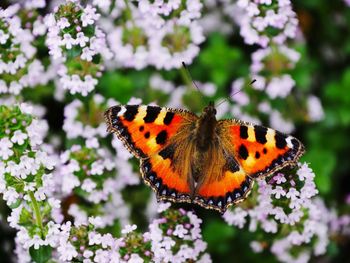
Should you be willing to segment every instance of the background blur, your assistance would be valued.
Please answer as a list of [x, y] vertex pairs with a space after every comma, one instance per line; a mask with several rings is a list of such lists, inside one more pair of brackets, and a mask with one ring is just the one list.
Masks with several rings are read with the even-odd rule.
[[[237, 2], [226, 0], [208, 0], [203, 2], [199, 18], [195, 18], [203, 31], [201, 37], [191, 29], [180, 28], [172, 35], [163, 38], [162, 43], [174, 51], [184, 51], [187, 44], [189, 52], [177, 58], [169, 58], [159, 51], [159, 57], [144, 62], [141, 55], [135, 59], [122, 48], [119, 40], [109, 39], [108, 44], [115, 55], [122, 57], [106, 63], [93, 92], [101, 94], [105, 98], [112, 98], [122, 104], [141, 99], [143, 104], [154, 103], [163, 106], [187, 108], [199, 114], [204, 106], [212, 99], [219, 103], [237, 90], [241, 91], [218, 107], [219, 118], [237, 118], [262, 124], [294, 135], [304, 143], [307, 151], [300, 161], [309, 163], [315, 174], [315, 183], [325, 204], [340, 215], [350, 215], [350, 14], [350, 1], [292, 0], [291, 4], [297, 19], [296, 33], [288, 36], [281, 44], [270, 42], [264, 44], [264, 37], [255, 41], [251, 32], [242, 30], [250, 22], [245, 20], [250, 8], [237, 8]], [[266, 251], [261, 254], [253, 252], [250, 243], [256, 232], [243, 231], [227, 224], [218, 213], [184, 205], [180, 207], [192, 208], [203, 221], [202, 228], [203, 240], [208, 243], [207, 252], [211, 255], [213, 262], [276, 262], [274, 255]], [[63, 128], [65, 106], [78, 96], [56, 91], [61, 83], [54, 78], [34, 89], [23, 89], [23, 99], [43, 106], [46, 110], [44, 117], [50, 126], [48, 141], [58, 141], [56, 148], [62, 151], [76, 143], [79, 139], [67, 139]], [[129, 205], [131, 222], [135, 223], [141, 231], [146, 229], [148, 224], [146, 209], [153, 193], [148, 187], [142, 183], [125, 188], [123, 198]], [[330, 236], [326, 254], [312, 257], [310, 262], [350, 262], [350, 246], [349, 231], [342, 235]], [[10, 210], [1, 199], [0, 210], [3, 219], [0, 228], [0, 253], [3, 263], [12, 261], [15, 231], [8, 227], [5, 219]], [[115, 34], [111, 27], [118, 27], [127, 16], [103, 11], [100, 21], [102, 30], [106, 31], [107, 39]], [[121, 43], [127, 41], [136, 46], [140, 43], [146, 44], [147, 36], [130, 31], [129, 35], [124, 33]], [[195, 89], [179, 64], [184, 59], [194, 79], [204, 94], [205, 98]], [[46, 66], [51, 63], [48, 57], [48, 47], [42, 43], [38, 47], [37, 56]], [[290, 29], [263, 28], [261, 33], [271, 39], [281, 31]], [[37, 10], [43, 16], [52, 11], [60, 2], [54, 1]], [[134, 171], [138, 171], [138, 161], [131, 159]], [[7, 7], [11, 2], [1, 1], [0, 6]], [[257, 79], [253, 86], [248, 85], [252, 79]], [[131, 1], [130, 5], [138, 6], [137, 1]], [[97, 122], [104, 121], [97, 116]], [[192, 44], [200, 49], [191, 48]]]

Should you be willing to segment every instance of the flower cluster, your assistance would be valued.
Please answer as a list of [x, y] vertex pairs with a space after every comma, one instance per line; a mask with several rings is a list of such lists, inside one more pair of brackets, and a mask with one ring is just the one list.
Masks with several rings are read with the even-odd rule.
[[286, 46], [286, 40], [295, 38], [298, 31], [298, 21], [295, 13], [292, 8], [290, 1], [278, 0], [263, 1], [239, 0], [236, 5], [243, 9], [245, 14], [239, 21], [241, 34], [247, 44], [259, 44], [262, 48], [252, 54], [251, 75], [257, 82], [252, 86], [258, 90], [265, 90], [270, 99], [274, 99], [278, 97], [285, 98], [291, 91], [295, 84], [295, 82], [290, 75], [290, 70], [294, 68], [300, 57], [299, 53], [291, 49]]
[[48, 80], [44, 75], [45, 70], [40, 60], [36, 59], [35, 56], [37, 50], [33, 45], [34, 37], [29, 29], [22, 28], [20, 18], [14, 14], [19, 10], [19, 6], [15, 5], [3, 10], [0, 9], [0, 87], [0, 94], [8, 94], [19, 95], [19, 94], [23, 88], [33, 87], [39, 84], [45, 84]]
[[119, 248], [119, 243], [118, 239], [113, 238], [111, 234], [101, 234], [95, 231], [92, 224], [85, 224], [78, 226], [72, 226], [71, 222], [67, 222], [61, 226], [61, 230], [58, 249], [57, 247], [58, 260], [65, 262], [69, 261], [90, 262], [96, 262], [100, 263], [109, 262], [120, 262], [120, 257], [118, 252]]
[[219, 32], [224, 35], [228, 35], [233, 33], [235, 29], [235, 25], [232, 24], [232, 18], [236, 18], [237, 12], [234, 10], [239, 8], [234, 4], [232, 0], [208, 0], [203, 2], [204, 7], [206, 10], [206, 15], [201, 17], [200, 21], [199, 21], [203, 29], [205, 35], [208, 35], [214, 32]]
[[289, 38], [294, 39], [298, 30], [298, 20], [295, 13], [292, 9], [290, 0], [269, 0], [265, 1], [255, 0], [238, 0], [237, 5], [243, 9], [246, 15], [240, 20], [240, 31], [246, 43], [251, 45], [256, 44], [266, 48], [271, 41], [279, 45], [284, 43]]
[[[318, 192], [314, 182], [314, 174], [307, 164], [300, 164], [298, 169], [294, 175], [290, 175], [279, 173], [274, 176], [267, 182], [264, 180], [258, 180], [257, 198], [252, 198], [245, 204], [225, 213], [223, 217], [229, 224], [242, 228], [246, 225], [249, 218], [248, 230], [252, 232], [260, 231], [267, 234], [261, 237], [265, 240], [257, 240], [252, 242], [252, 247], [255, 252], [260, 252], [265, 248], [269, 247], [272, 253], [282, 262], [307, 262], [312, 254], [317, 255], [325, 254], [327, 246], [329, 242], [327, 233], [330, 221], [330, 217], [325, 216], [328, 213], [322, 213], [321, 208], [327, 210], [322, 202], [318, 199], [312, 199]], [[273, 233], [277, 236], [266, 247], [268, 233]], [[300, 247], [297, 254], [292, 251], [295, 246]], [[312, 247], [306, 245], [312, 241]], [[261, 246], [264, 241], [265, 246]]]
[[[231, 94], [235, 93], [240, 90], [232, 99], [239, 103], [234, 108], [233, 112], [239, 116], [243, 116], [245, 120], [259, 123], [259, 118], [252, 116], [257, 114], [256, 108], [252, 109], [249, 106], [249, 101], [254, 100], [258, 105], [258, 113], [268, 120], [271, 127], [286, 133], [294, 132], [295, 126], [292, 120], [320, 121], [324, 117], [322, 106], [318, 97], [305, 95], [303, 99], [292, 96], [293, 89], [297, 83], [292, 77], [299, 65], [301, 53], [292, 48], [287, 40], [295, 39], [298, 35], [298, 21], [294, 12], [290, 1], [278, 0], [263, 1], [247, 0], [239, 0], [236, 5], [234, 20], [239, 24], [241, 31], [241, 35], [247, 44], [257, 44], [261, 47], [251, 54], [252, 62], [250, 66], [251, 78], [244, 81], [240, 79], [233, 82]], [[289, 106], [299, 105], [300, 110], [292, 113], [285, 107], [284, 111], [280, 109], [274, 101], [282, 100], [287, 101]], [[252, 84], [248, 84], [254, 79], [256, 81]], [[251, 115], [246, 115], [247, 110]]]
[[28, 249], [37, 250], [41, 247], [48, 246], [55, 246], [56, 240], [53, 234], [55, 223], [51, 215], [55, 209], [59, 207], [60, 201], [52, 196], [55, 186], [53, 176], [49, 171], [55, 167], [56, 162], [55, 157], [42, 150], [40, 146], [47, 130], [47, 126], [46, 122], [35, 119], [31, 114], [31, 107], [25, 104], [18, 106], [0, 106], [0, 125], [2, 128], [0, 135], [0, 192], [7, 204], [12, 210], [11, 214], [8, 218], [9, 225], [18, 230], [16, 241], [18, 245], [23, 247], [25, 254], [28, 254]]
[[[269, 98], [274, 99], [278, 97], [284, 98], [290, 93], [292, 89], [295, 85], [295, 82], [289, 74], [285, 72], [293, 68], [300, 57], [299, 53], [285, 46], [277, 46], [272, 48], [268, 47], [268, 48], [258, 50], [252, 54], [252, 60], [251, 71], [253, 75], [257, 80], [257, 84], [252, 86], [256, 89], [260, 90], [265, 88], [265, 91], [269, 97]], [[268, 73], [263, 76], [261, 74], [263, 71]]]
[[104, 138], [108, 135], [106, 132], [106, 125], [103, 121], [103, 114], [106, 108], [110, 107], [117, 104], [116, 100], [110, 99], [106, 101], [103, 96], [99, 94], [95, 94], [86, 102], [87, 108], [80, 100], [76, 99], [66, 106], [64, 112], [64, 120], [63, 129], [66, 133], [68, 139], [75, 139], [81, 137], [87, 140], [86, 143], [88, 147], [90, 147], [95, 144], [95, 148], [99, 148], [96, 139], [99, 138]]
[[46, 42], [49, 52], [53, 59], [60, 62], [60, 66], [58, 72], [60, 84], [64, 90], [68, 90], [72, 94], [80, 94], [85, 96], [93, 90], [98, 82], [96, 78], [100, 76], [104, 67], [102, 61], [110, 59], [112, 54], [107, 46], [105, 33], [95, 24], [100, 15], [96, 12], [96, 8], [88, 5], [84, 8], [75, 2], [67, 1], [68, 2], [55, 9], [55, 13], [48, 15], [45, 19], [45, 24], [48, 29], [48, 34]]
[[[1, 224], [6, 217], [9, 225], [16, 230], [15, 253], [17, 262], [132, 262], [211, 262], [201, 231], [202, 220], [192, 211], [170, 208], [170, 203], [157, 203], [156, 196], [148, 187], [141, 184], [137, 165], [121, 140], [107, 133], [103, 113], [109, 107], [120, 103], [103, 96], [112, 95], [119, 101], [129, 104], [141, 104], [142, 100], [175, 108], [187, 107], [196, 112], [202, 110], [206, 95], [217, 103], [217, 117], [234, 117], [259, 124], [270, 122], [270, 126], [286, 133], [294, 132], [297, 116], [309, 121], [320, 121], [324, 115], [320, 100], [303, 89], [298, 90], [303, 96], [291, 96], [301, 79], [298, 73], [307, 63], [303, 43], [292, 45], [290, 40], [299, 40], [298, 21], [290, 0], [137, 0], [96, 0], [88, 1], [66, 0], [50, 1], [49, 7], [44, 0], [8, 0], [5, 4], [17, 2], [0, 11], [0, 201], [9, 207], [0, 211]], [[250, 197], [222, 216], [229, 225], [255, 233], [249, 245], [255, 253], [268, 252], [281, 262], [307, 262], [311, 257], [324, 254], [333, 237], [349, 235], [350, 217], [347, 210], [329, 210], [317, 195], [313, 171], [305, 164], [301, 164], [294, 170], [284, 170], [265, 180], [259, 180]], [[249, 71], [252, 79], [238, 78], [232, 82], [230, 92], [234, 105], [222, 97], [232, 77], [225, 67], [231, 63], [231, 58], [241, 64], [237, 76]], [[259, 48], [252, 53], [250, 69], [242, 52], [231, 40], [237, 26], [245, 43]], [[193, 67], [196, 78], [201, 73], [201, 81], [196, 81], [196, 90], [182, 63], [191, 64], [203, 46], [204, 51]], [[29, 99], [42, 104], [18, 103]], [[207, 75], [217, 64], [219, 69]], [[201, 47], [206, 37], [211, 41]], [[62, 128], [57, 126], [63, 118]], [[60, 102], [51, 104], [53, 98]], [[64, 107], [64, 117], [59, 114]], [[110, 71], [103, 75], [105, 67]]]
[[194, 261], [204, 263], [211, 262], [210, 256], [205, 253], [206, 248], [206, 244], [201, 238], [201, 233], [200, 226], [201, 220], [190, 211], [167, 209], [171, 204], [161, 204], [159, 212], [162, 218], [154, 219], [149, 226], [149, 231], [144, 233], [136, 232], [137, 225], [125, 225], [121, 232], [121, 238], [116, 238], [109, 234], [102, 234], [95, 230], [94, 223], [91, 219], [87, 224], [73, 225], [69, 222], [62, 225], [59, 237], [59, 244], [57, 250], [59, 259], [63, 261], [71, 261], [76, 260], [86, 262], [156, 262], [185, 262]]
[[120, 192], [125, 186], [139, 183], [138, 176], [133, 173], [132, 168], [126, 161], [121, 161], [117, 163], [112, 159], [112, 155], [105, 149], [99, 148], [98, 141], [96, 145], [91, 145], [91, 148], [74, 145], [68, 150], [61, 154], [60, 159], [61, 164], [57, 170], [57, 185], [60, 185], [60, 193], [64, 196], [68, 206], [67, 211], [74, 219], [75, 225], [88, 224], [89, 218], [96, 217], [95, 223], [98, 228], [102, 228], [108, 225], [112, 225], [115, 220], [119, 219], [126, 222], [128, 215], [128, 209], [125, 205]]
[[[120, 251], [121, 258], [126, 261], [139, 262], [147, 261], [158, 262], [187, 262], [192, 261], [205, 263], [206, 262], [211, 262], [210, 256], [205, 253], [207, 245], [202, 239], [200, 226], [201, 220], [194, 213], [179, 209], [180, 210], [169, 209], [171, 203], [161, 203], [158, 208], [158, 213], [160, 213], [160, 218], [154, 219], [149, 226], [149, 231], [141, 235], [135, 232], [136, 226], [130, 226], [121, 231], [126, 235], [122, 240], [122, 244]], [[132, 261], [137, 259], [139, 261]]]
[[[103, 27], [108, 31], [108, 40], [115, 55], [116, 66], [130, 67], [141, 69], [149, 65], [166, 69], [179, 68], [182, 61], [190, 64], [199, 51], [199, 44], [205, 40], [200, 26], [197, 21], [201, 14], [200, 12], [202, 5], [199, 0], [189, 1], [157, 1], [141, 0], [136, 7], [132, 2], [126, 1], [116, 1], [116, 5], [109, 15], [114, 15], [117, 27], [111, 26], [110, 21], [106, 20]], [[95, 5], [100, 6], [97, 0]]]

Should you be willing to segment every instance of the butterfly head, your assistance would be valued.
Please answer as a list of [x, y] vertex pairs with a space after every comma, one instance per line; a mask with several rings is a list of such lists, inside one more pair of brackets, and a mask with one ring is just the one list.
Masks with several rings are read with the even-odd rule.
[[212, 101], [210, 101], [208, 106], [205, 107], [203, 111], [203, 115], [215, 117], [215, 116], [217, 112], [215, 108], [214, 102]]

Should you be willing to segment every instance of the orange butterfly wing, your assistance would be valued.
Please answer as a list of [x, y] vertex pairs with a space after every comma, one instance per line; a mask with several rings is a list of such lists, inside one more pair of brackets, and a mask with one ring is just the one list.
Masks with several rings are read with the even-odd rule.
[[[218, 121], [216, 131], [216, 142], [207, 142], [211, 145], [208, 151], [204, 152], [199, 151], [194, 143], [196, 124], [199, 118], [191, 112], [152, 106], [126, 105], [128, 106], [115, 106], [106, 111], [105, 115], [109, 131], [115, 132], [129, 150], [137, 157], [141, 159], [141, 170], [144, 180], [157, 194], [158, 199], [185, 202], [193, 202], [206, 208], [215, 209], [223, 213], [231, 205], [243, 200], [248, 195], [253, 184], [253, 178], [267, 176], [289, 165], [294, 165], [305, 150], [303, 144], [295, 138], [265, 127], [242, 122], [235, 120], [224, 120]], [[194, 176], [199, 168], [199, 174], [194, 185]], [[190, 189], [193, 184], [196, 189]], [[194, 191], [194, 196], [190, 193]]]
[[[205, 207], [218, 210], [222, 213], [231, 205], [241, 201], [248, 195], [253, 184], [253, 178], [268, 176], [281, 169], [289, 165], [295, 165], [299, 158], [304, 153], [304, 147], [300, 141], [293, 137], [284, 134], [269, 128], [233, 120], [220, 120], [217, 127], [218, 147], [210, 149], [211, 153], [215, 153], [215, 157], [207, 158], [213, 162], [204, 169], [203, 180], [199, 184], [195, 201], [198, 204]], [[221, 163], [220, 160], [227, 160]]]
[[254, 178], [268, 176], [281, 169], [287, 166], [294, 166], [304, 152], [304, 146], [300, 141], [292, 136], [284, 134], [273, 129], [264, 127], [259, 125], [255, 125], [235, 120], [221, 120], [218, 124], [219, 129], [221, 132], [222, 136], [226, 136], [233, 148], [233, 153], [235, 158], [243, 169], [249, 176]]
[[[112, 107], [106, 111], [105, 116], [109, 131], [116, 133], [117, 137], [122, 140], [131, 153], [141, 160], [141, 172], [146, 183], [152, 187], [156, 192], [159, 199], [164, 199], [180, 201], [190, 201], [189, 194], [188, 173], [178, 168], [183, 160], [181, 156], [185, 156], [189, 152], [186, 143], [186, 132], [189, 132], [191, 126], [198, 118], [197, 116], [188, 111], [164, 108], [156, 106], [134, 105], [128, 105], [124, 106], [116, 106]], [[176, 165], [174, 158], [176, 158]]]

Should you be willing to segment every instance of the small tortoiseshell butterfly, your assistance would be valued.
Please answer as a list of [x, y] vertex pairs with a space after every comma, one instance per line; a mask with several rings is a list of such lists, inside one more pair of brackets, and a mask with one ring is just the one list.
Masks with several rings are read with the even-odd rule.
[[294, 166], [304, 151], [304, 147], [300, 140], [269, 128], [233, 119], [223, 120], [216, 120], [216, 110], [212, 101], [204, 110], [200, 118], [191, 112], [180, 109], [172, 109], [155, 106], [137, 105], [115, 106], [108, 109], [105, 113], [108, 131], [113, 132], [122, 140], [131, 153], [140, 159], [141, 172], [144, 180], [156, 192], [158, 200], [168, 200], [176, 202], [191, 202], [206, 208], [214, 209], [224, 213], [229, 206], [245, 199], [253, 185], [253, 179], [267, 176], [287, 166]]

